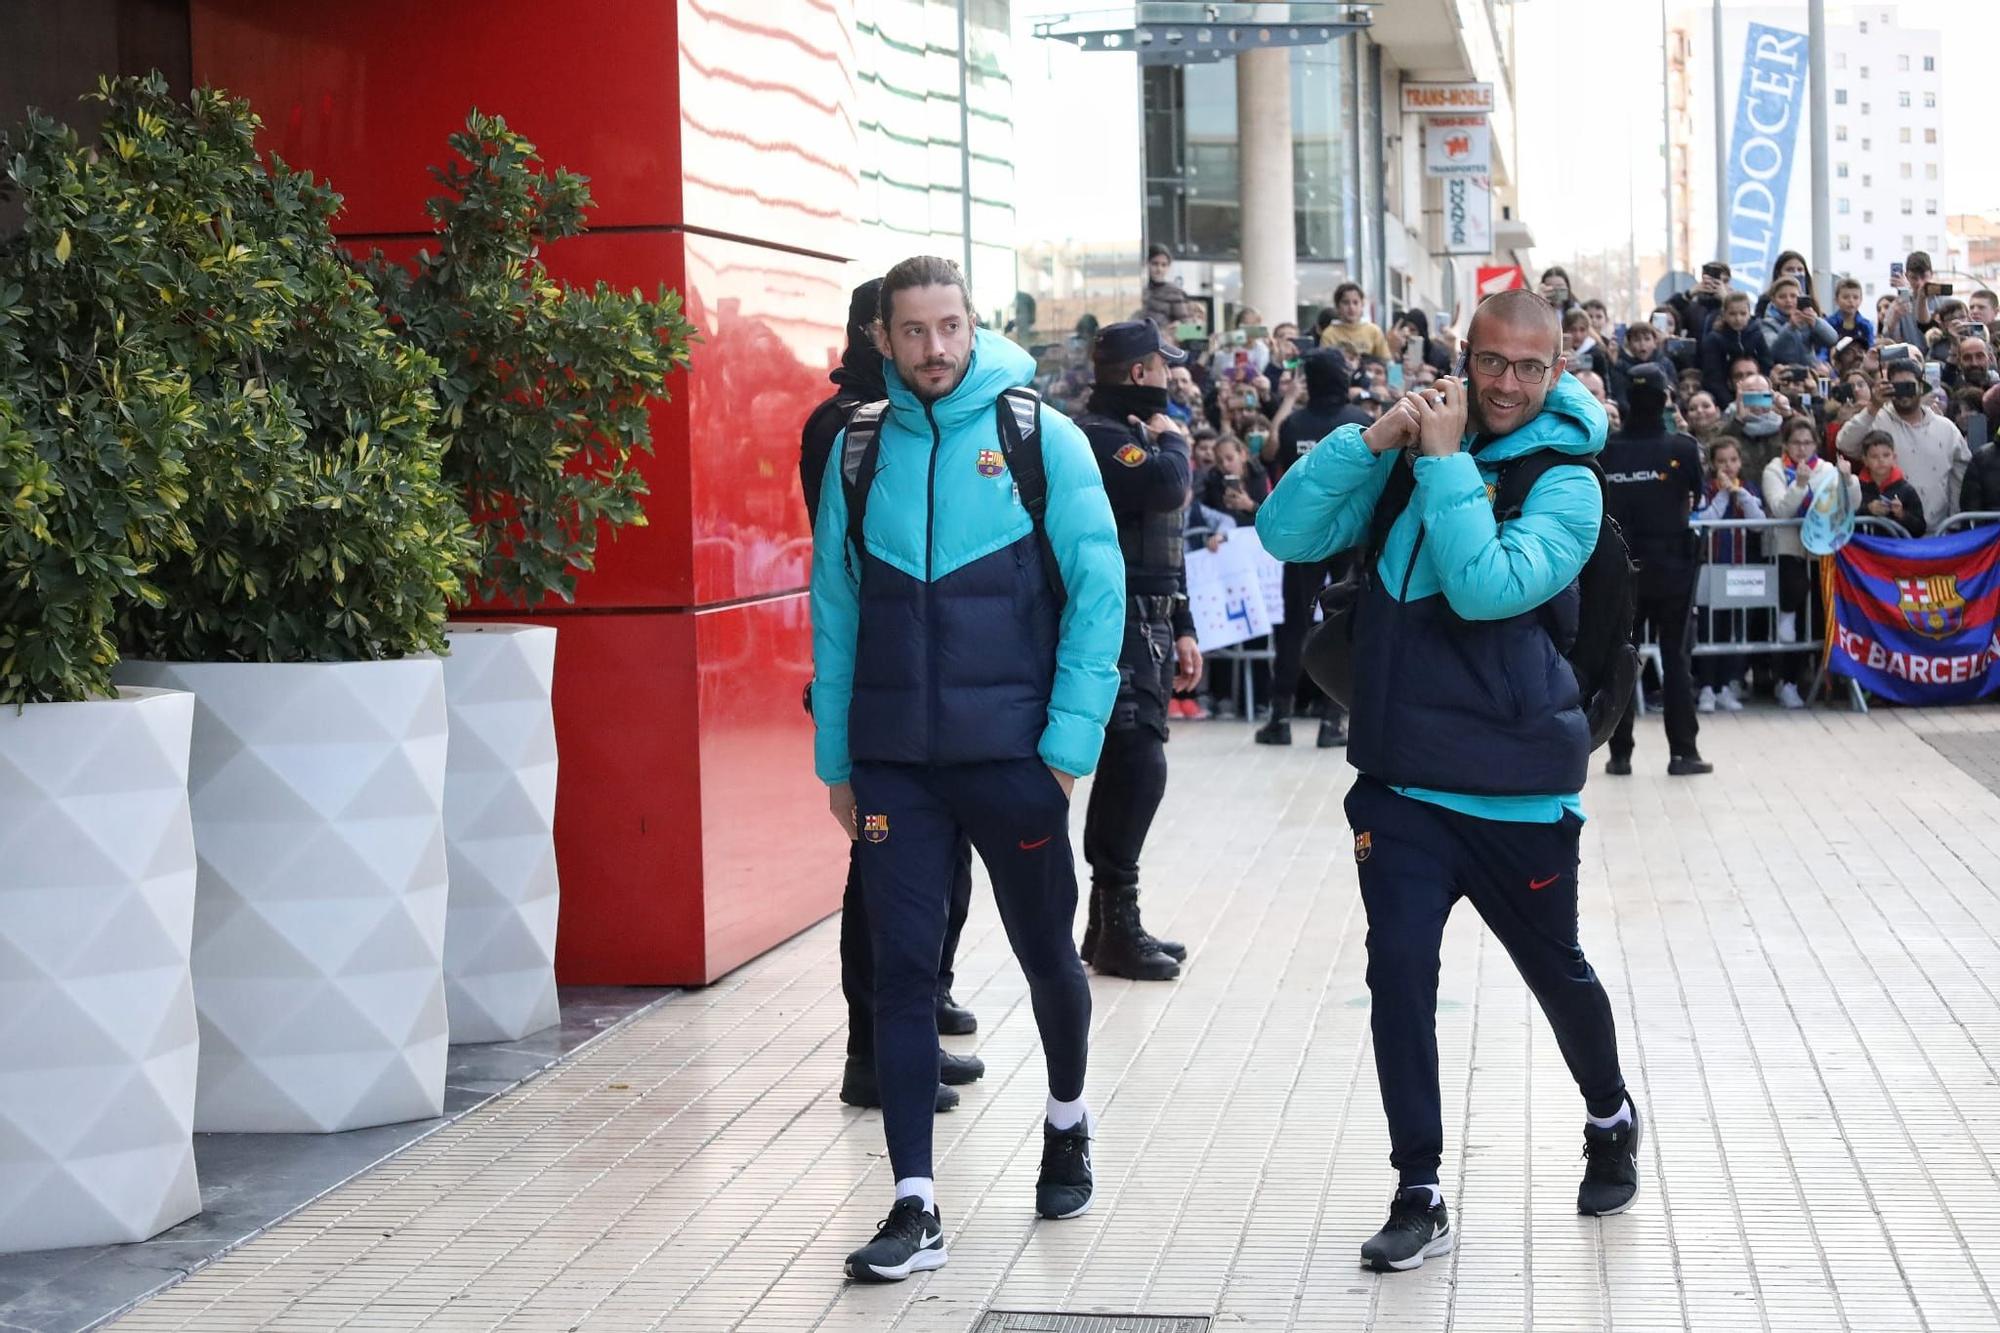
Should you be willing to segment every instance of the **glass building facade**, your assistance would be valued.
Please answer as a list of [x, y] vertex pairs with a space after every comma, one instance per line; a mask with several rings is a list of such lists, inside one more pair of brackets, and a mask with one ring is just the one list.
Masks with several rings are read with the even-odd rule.
[[[1231, 263], [1241, 257], [1241, 193], [1236, 61], [1224, 60], [1180, 66], [1152, 66], [1141, 71], [1145, 158], [1144, 187], [1147, 237], [1186, 260]], [[1340, 262], [1350, 258], [1351, 170], [1349, 47], [1339, 42], [1290, 50], [1295, 233], [1300, 261]]]

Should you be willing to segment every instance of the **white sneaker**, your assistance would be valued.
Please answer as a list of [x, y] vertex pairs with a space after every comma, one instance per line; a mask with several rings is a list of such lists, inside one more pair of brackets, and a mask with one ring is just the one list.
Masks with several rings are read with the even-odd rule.
[[1717, 697], [1713, 687], [1703, 686], [1698, 696], [1696, 705], [1698, 714], [1711, 714], [1715, 712], [1717, 707]]
[[1778, 621], [1776, 634], [1778, 642], [1785, 644], [1795, 643], [1798, 639], [1797, 628], [1797, 615], [1793, 612], [1781, 612]]
[[1733, 685], [1726, 684], [1716, 696], [1717, 705], [1724, 711], [1734, 713], [1743, 711], [1744, 706], [1739, 698]]
[[1780, 684], [1777, 693], [1777, 700], [1782, 707], [1789, 710], [1803, 709], [1807, 706], [1798, 689], [1794, 683], [1787, 681]]

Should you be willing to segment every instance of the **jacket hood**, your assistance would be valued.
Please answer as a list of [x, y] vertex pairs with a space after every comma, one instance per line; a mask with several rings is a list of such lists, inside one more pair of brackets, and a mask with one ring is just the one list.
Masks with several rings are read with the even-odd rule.
[[878, 401], [887, 396], [883, 359], [865, 334], [857, 338], [852, 334], [838, 366], [828, 376], [836, 386], [850, 391], [863, 402]]
[[1309, 400], [1314, 406], [1325, 408], [1337, 407], [1346, 403], [1350, 380], [1345, 360], [1338, 352], [1331, 349], [1320, 349], [1303, 358], [1302, 367], [1308, 388]]
[[1497, 463], [1549, 448], [1581, 457], [1594, 456], [1603, 450], [1609, 421], [1601, 404], [1567, 371], [1548, 391], [1542, 411], [1515, 431], [1491, 441], [1477, 452], [1477, 460], [1483, 464]]
[[[999, 396], [1008, 389], [1031, 384], [1036, 367], [1035, 359], [1024, 349], [996, 332], [984, 328], [976, 330], [972, 353], [963, 378], [953, 391], [930, 406], [940, 432], [951, 432], [977, 416], [990, 413]], [[904, 383], [893, 364], [884, 363], [884, 380], [892, 412], [903, 418], [906, 428], [928, 434], [925, 405]]]

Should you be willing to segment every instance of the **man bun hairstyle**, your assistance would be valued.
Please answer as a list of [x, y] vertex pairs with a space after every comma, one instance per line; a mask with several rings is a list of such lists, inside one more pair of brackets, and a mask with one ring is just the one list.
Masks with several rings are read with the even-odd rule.
[[969, 317], [973, 315], [973, 306], [962, 272], [954, 262], [937, 256], [915, 256], [897, 263], [882, 277], [877, 315], [885, 328], [890, 326], [894, 295], [899, 291], [930, 286], [951, 286], [959, 290]]

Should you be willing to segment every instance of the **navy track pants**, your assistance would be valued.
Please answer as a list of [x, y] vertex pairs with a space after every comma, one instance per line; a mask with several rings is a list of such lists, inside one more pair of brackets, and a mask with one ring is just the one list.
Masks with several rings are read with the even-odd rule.
[[1611, 1004], [1578, 942], [1579, 819], [1569, 813], [1552, 825], [1479, 819], [1408, 797], [1365, 775], [1345, 798], [1368, 925], [1368, 980], [1375, 1061], [1391, 1142], [1391, 1160], [1404, 1186], [1437, 1183], [1443, 1145], [1435, 1016], [1443, 928], [1458, 897], [1468, 897], [1538, 1000], [1592, 1116], [1614, 1115], [1625, 1099]]
[[935, 1005], [956, 847], [967, 836], [987, 867], [1003, 927], [1028, 983], [1054, 1097], [1070, 1101], [1083, 1095], [1091, 1004], [1089, 985], [1073, 940], [1078, 885], [1068, 831], [1069, 803], [1055, 777], [1039, 758], [944, 766], [856, 763], [851, 776], [862, 839], [859, 857], [874, 953], [876, 1060], [890, 1160], [897, 1178], [932, 1176], [932, 1136], [938, 1057]]

